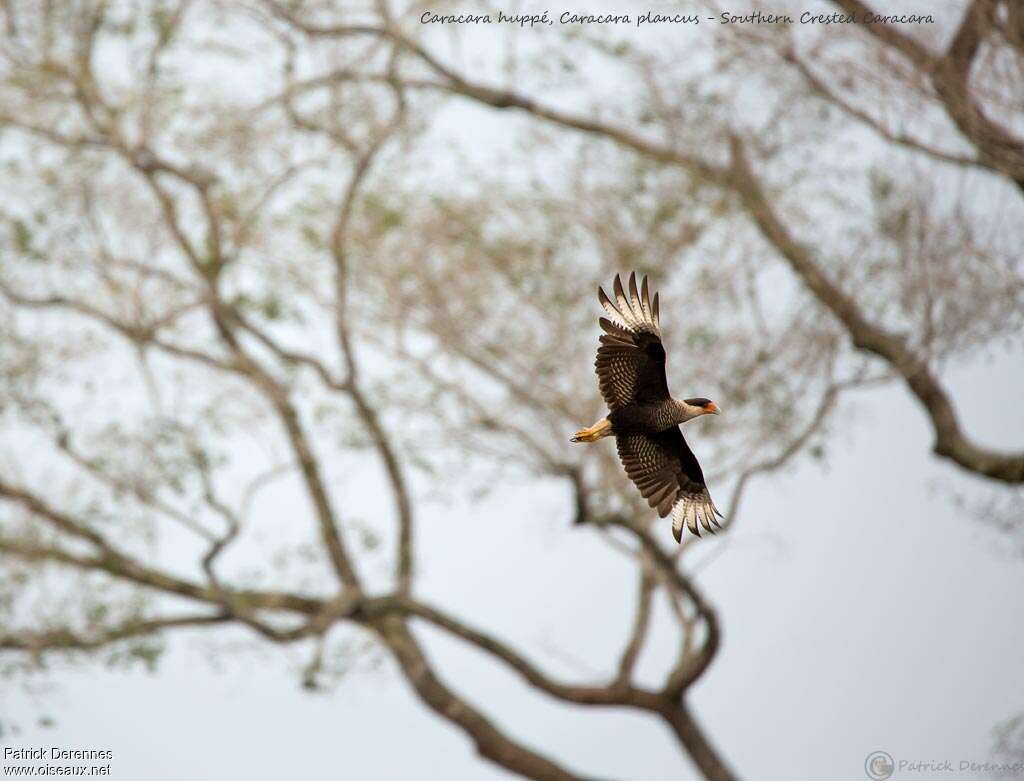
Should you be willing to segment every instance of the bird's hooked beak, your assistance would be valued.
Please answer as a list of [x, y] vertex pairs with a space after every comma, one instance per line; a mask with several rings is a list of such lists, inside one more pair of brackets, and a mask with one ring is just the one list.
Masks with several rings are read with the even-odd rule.
[[712, 400], [705, 405], [703, 409], [706, 414], [721, 414], [720, 408]]

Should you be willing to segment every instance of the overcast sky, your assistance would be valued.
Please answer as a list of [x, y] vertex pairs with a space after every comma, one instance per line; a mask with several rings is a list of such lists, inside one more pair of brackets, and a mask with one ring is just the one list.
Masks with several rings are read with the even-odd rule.
[[[953, 505], [946, 487], [983, 499], [990, 490], [929, 457], [930, 433], [921, 412], [900, 388], [862, 392], [846, 410], [854, 418], [837, 439], [827, 470], [814, 466], [754, 484], [739, 524], [724, 551], [697, 579], [720, 610], [724, 628], [723, 651], [692, 694], [695, 710], [726, 757], [746, 778], [861, 778], [864, 756], [881, 748], [900, 760], [988, 760], [994, 726], [1024, 709], [1024, 668], [1021, 664], [1024, 557], [1003, 537]], [[353, 676], [328, 695], [310, 695], [299, 689], [298, 658], [272, 648], [262, 655], [220, 656], [222, 671], [212, 666], [199, 639], [176, 641], [158, 675], [89, 672], [57, 675], [53, 691], [31, 697], [8, 690], [3, 710], [24, 727], [17, 743], [113, 749], [115, 779], [338, 777], [358, 779], [488, 779], [507, 775], [479, 761], [467, 740], [424, 710], [389, 669]], [[429, 508], [423, 520], [426, 559], [421, 593], [518, 643], [556, 672], [574, 675], [609, 671], [633, 597], [620, 589], [623, 564], [588, 532], [571, 528], [565, 491], [555, 487], [510, 487], [481, 507]], [[667, 732], [629, 714], [564, 708], [530, 692], [487, 661], [431, 634], [430, 649], [446, 676], [521, 740], [546, 750], [581, 772], [622, 779], [697, 778]], [[1024, 439], [1021, 366], [1010, 359], [961, 370], [952, 379], [957, 396], [971, 399], [964, 422], [981, 441], [1009, 446]], [[644, 670], [655, 671], [672, 644], [655, 636], [644, 659]], [[53, 728], [33, 726], [42, 712], [57, 717]], [[578, 658], [591, 645], [597, 654]]]

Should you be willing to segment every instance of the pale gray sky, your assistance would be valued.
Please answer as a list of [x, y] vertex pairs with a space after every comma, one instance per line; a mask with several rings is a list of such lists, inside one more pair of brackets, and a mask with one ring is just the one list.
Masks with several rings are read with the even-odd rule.
[[[983, 761], [989, 757], [993, 726], [1024, 709], [1024, 670], [1022, 666], [1024, 559], [999, 535], [951, 505], [945, 486], [982, 498], [990, 489], [929, 457], [930, 434], [920, 411], [901, 389], [862, 392], [846, 410], [853, 420], [836, 439], [827, 470], [806, 465], [790, 476], [763, 480], [752, 486], [743, 518], [728, 542], [728, 549], [697, 578], [721, 612], [725, 636], [720, 656], [693, 692], [694, 708], [719, 747], [743, 777], [768, 779], [862, 778], [864, 756], [879, 748], [899, 759]], [[221, 658], [222, 671], [213, 670], [198, 641], [180, 640], [157, 675], [92, 672], [56, 675], [57, 688], [40, 701], [9, 693], [3, 710], [26, 727], [18, 744], [111, 748], [115, 778], [155, 781], [189, 778], [489, 779], [508, 775], [478, 760], [467, 740], [424, 710], [390, 670], [353, 676], [328, 695], [309, 695], [298, 687], [297, 658], [278, 651]], [[558, 673], [606, 672], [623, 637], [633, 595], [621, 587], [624, 565], [589, 533], [570, 527], [565, 495], [559, 487], [510, 487], [481, 507], [429, 508], [422, 519], [425, 562], [421, 593], [520, 645]], [[630, 779], [698, 778], [666, 731], [629, 714], [564, 708], [530, 692], [490, 662], [431, 634], [429, 648], [450, 680], [519, 738], [551, 752], [574, 769], [604, 777]], [[958, 396], [971, 399], [964, 422], [980, 440], [1005, 447], [1024, 440], [1024, 417], [1020, 412], [1021, 367], [1009, 358], [960, 370], [949, 379]], [[643, 663], [651, 671], [672, 646], [654, 636]], [[53, 729], [31, 726], [40, 711], [57, 716]]]

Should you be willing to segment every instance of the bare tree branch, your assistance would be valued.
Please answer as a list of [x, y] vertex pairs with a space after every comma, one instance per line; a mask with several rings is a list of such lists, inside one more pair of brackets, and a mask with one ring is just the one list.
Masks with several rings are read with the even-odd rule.
[[[1014, 136], [1010, 129], [989, 117], [972, 95], [970, 84], [971, 67], [983, 38], [994, 28], [996, 0], [972, 0], [946, 52], [935, 55], [893, 25], [882, 21], [872, 21], [862, 26], [884, 45], [901, 53], [923, 74], [929, 79], [947, 114], [965, 138], [977, 149], [979, 162], [1009, 177], [1024, 192], [1024, 139]], [[861, 19], [878, 15], [862, 0], [832, 0], [837, 6]]]
[[25, 651], [35, 655], [50, 651], [92, 651], [128, 639], [153, 635], [169, 629], [217, 626], [232, 621], [228, 613], [214, 613], [131, 620], [119, 625], [83, 633], [69, 628], [49, 630], [45, 632], [18, 632], [0, 636], [0, 651]]
[[619, 685], [630, 682], [638, 658], [643, 648], [651, 623], [651, 611], [656, 582], [646, 565], [642, 563], [638, 585], [637, 604], [633, 625], [628, 643], [624, 648], [620, 657], [616, 681]]
[[509, 738], [486, 717], [450, 689], [437, 677], [422, 650], [403, 620], [395, 615], [372, 624], [390, 650], [407, 680], [422, 702], [437, 714], [456, 725], [471, 738], [481, 756], [513, 772], [538, 781], [582, 781], [583, 777], [569, 771], [538, 753]]
[[733, 186], [763, 235], [812, 293], [844, 326], [856, 347], [883, 359], [897, 372], [928, 414], [936, 435], [934, 451], [969, 471], [1011, 484], [1024, 482], [1024, 453], [1000, 453], [979, 447], [969, 440], [962, 431], [952, 403], [946, 392], [925, 362], [908, 347], [906, 339], [868, 320], [854, 300], [829, 279], [812, 258], [807, 248], [795, 239], [782, 222], [750, 165], [742, 142], [734, 136], [732, 140], [732, 162]]

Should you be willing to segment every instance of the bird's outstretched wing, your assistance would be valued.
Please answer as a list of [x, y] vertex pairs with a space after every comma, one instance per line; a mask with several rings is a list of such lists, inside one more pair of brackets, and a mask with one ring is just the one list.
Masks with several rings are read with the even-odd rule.
[[716, 517], [721, 515], [710, 497], [700, 465], [687, 444], [680, 429], [676, 426], [654, 434], [646, 433], [625, 434], [616, 437], [618, 454], [628, 476], [636, 485], [651, 507], [656, 508], [660, 518], [672, 513], [672, 528], [675, 539], [680, 542], [684, 523], [694, 535], [700, 536], [700, 526], [712, 534], [720, 525]]
[[601, 394], [612, 411], [636, 402], [647, 403], [662, 401], [669, 397], [665, 371], [665, 353], [660, 334], [658, 293], [650, 300], [647, 277], [643, 279], [641, 290], [637, 289], [636, 276], [633, 272], [628, 281], [628, 297], [617, 274], [614, 280], [614, 301], [607, 296], [602, 288], [598, 289], [599, 300], [611, 319], [601, 317], [599, 321], [605, 333], [601, 336], [595, 364]]

